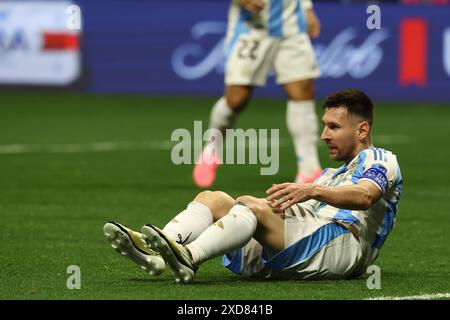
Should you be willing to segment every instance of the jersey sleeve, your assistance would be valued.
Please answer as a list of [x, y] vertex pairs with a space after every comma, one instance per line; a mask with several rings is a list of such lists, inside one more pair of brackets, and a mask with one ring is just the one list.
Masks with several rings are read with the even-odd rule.
[[365, 151], [363, 171], [358, 180], [358, 182], [364, 180], [374, 183], [381, 191], [384, 195], [388, 189], [389, 190], [397, 179], [398, 166], [396, 156], [389, 151], [383, 149], [377, 148], [371, 148]]
[[329, 168], [324, 168], [320, 176], [313, 182], [316, 184], [320, 184], [324, 185], [331, 177], [336, 170], [337, 169]]

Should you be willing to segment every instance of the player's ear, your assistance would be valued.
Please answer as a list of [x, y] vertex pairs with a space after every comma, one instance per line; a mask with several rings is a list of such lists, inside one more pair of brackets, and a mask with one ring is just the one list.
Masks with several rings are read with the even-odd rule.
[[358, 126], [357, 133], [357, 135], [360, 140], [364, 140], [365, 139], [369, 136], [370, 132], [370, 125], [368, 121], [364, 120], [365, 121], [360, 122]]

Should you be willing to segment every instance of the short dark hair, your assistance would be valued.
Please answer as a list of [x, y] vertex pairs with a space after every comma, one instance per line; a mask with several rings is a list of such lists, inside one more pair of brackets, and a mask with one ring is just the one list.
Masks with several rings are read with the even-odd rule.
[[324, 109], [341, 107], [343, 106], [347, 108], [348, 112], [352, 114], [357, 115], [368, 121], [368, 122], [372, 127], [373, 119], [373, 104], [371, 100], [363, 91], [356, 89], [342, 89], [328, 96], [326, 100], [323, 105]]

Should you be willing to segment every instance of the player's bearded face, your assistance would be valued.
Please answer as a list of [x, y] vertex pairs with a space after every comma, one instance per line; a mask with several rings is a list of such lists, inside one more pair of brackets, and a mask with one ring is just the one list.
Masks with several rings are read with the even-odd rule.
[[326, 143], [329, 152], [330, 158], [336, 161], [342, 161], [346, 162], [353, 159], [357, 143], [356, 133], [357, 129], [348, 112], [347, 108], [343, 107], [339, 107], [337, 108], [332, 108], [326, 109], [325, 113], [322, 119], [324, 126], [324, 128], [320, 138]]

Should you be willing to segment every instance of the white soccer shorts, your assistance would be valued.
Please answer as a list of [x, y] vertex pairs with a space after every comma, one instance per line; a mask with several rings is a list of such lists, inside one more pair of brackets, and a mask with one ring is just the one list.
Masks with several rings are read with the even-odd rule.
[[298, 203], [286, 211], [285, 226], [285, 249], [271, 257], [256, 240], [252, 239], [242, 248], [223, 257], [222, 264], [235, 273], [244, 277], [261, 277], [266, 278], [318, 280], [327, 279], [343, 279], [358, 276], [365, 271], [365, 257], [363, 247], [350, 231], [330, 218], [320, 216], [305, 209]]
[[317, 66], [313, 47], [307, 34], [301, 33], [285, 38], [273, 38], [260, 31], [253, 30], [249, 33], [241, 34], [238, 37], [227, 39], [225, 47], [226, 58], [225, 73], [225, 81], [226, 85], [245, 85], [264, 86], [267, 80], [270, 71], [273, 69], [276, 75], [276, 82], [279, 84], [284, 84], [299, 80], [314, 79], [320, 77], [320, 72]]

